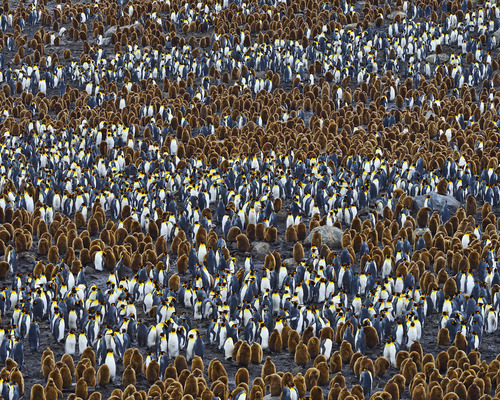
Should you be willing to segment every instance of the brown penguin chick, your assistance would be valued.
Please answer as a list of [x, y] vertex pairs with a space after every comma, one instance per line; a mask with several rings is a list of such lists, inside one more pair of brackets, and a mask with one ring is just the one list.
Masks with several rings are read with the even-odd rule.
[[[191, 373], [189, 370], [183, 370], [180, 375], [179, 373], [178, 381], [179, 383], [184, 386], [186, 381], [188, 377]], [[198, 370], [196, 370], [193, 372], [193, 376], [196, 376], [194, 375], [195, 371], [197, 373]]]
[[[251, 389], [250, 391], [249, 400], [252, 400], [263, 399], [264, 395], [262, 387], [259, 385], [257, 385], [253, 384]], [[208, 399], [205, 400], [211, 400], [212, 398]]]
[[238, 251], [243, 252], [247, 252], [250, 248], [250, 242], [248, 238], [244, 233], [240, 233], [236, 238], [237, 248]]
[[246, 383], [248, 386], [249, 382], [249, 373], [247, 369], [245, 368], [239, 368], [236, 374], [235, 375], [235, 385], [237, 386], [242, 382]]
[[182, 355], [180, 355], [176, 357], [174, 361], [174, 365], [176, 369], [178, 376], [184, 370], [189, 370], [186, 358]]
[[214, 363], [211, 373], [212, 375], [212, 379], [210, 380], [214, 381], [219, 379], [223, 377], [227, 379], [228, 375], [223, 365], [220, 361], [216, 360], [218, 361]]
[[142, 355], [138, 349], [134, 348], [130, 362], [131, 367], [135, 370], [136, 374], [140, 373], [142, 370], [143, 363], [143, 359]]
[[322, 342], [328, 338], [329, 339], [333, 341], [334, 341], [335, 332], [334, 331], [330, 326], [326, 326], [328, 327], [325, 327], [320, 330], [320, 341]]
[[86, 358], [90, 360], [91, 364], [95, 367], [95, 360], [96, 360], [94, 351], [93, 350], [91, 347], [87, 347], [82, 353], [80, 357], [80, 360], [82, 360]]
[[57, 247], [58, 246], [53, 245], [49, 248], [48, 255], [48, 261], [55, 264], [58, 263], [59, 259], [59, 251]]
[[324, 400], [323, 392], [322, 388], [318, 386], [314, 386], [310, 391], [310, 399], [313, 400]]
[[391, 381], [390, 381], [388, 382], [387, 382], [384, 388], [384, 391], [388, 392], [393, 400], [399, 400], [400, 396], [399, 387], [395, 382]]
[[300, 341], [300, 336], [296, 330], [291, 330], [289, 334], [287, 345], [288, 351], [289, 349], [290, 354], [294, 354], [296, 350], [296, 348]]
[[189, 258], [188, 257], [185, 253], [184, 255], [180, 256], [177, 261], [177, 270], [180, 275], [181, 273], [181, 275], [186, 273], [188, 269]]
[[63, 386], [63, 380], [60, 371], [58, 370], [60, 369], [54, 368], [49, 374], [48, 378], [53, 380], [55, 382], [54, 383], [59, 390], [62, 390]]
[[285, 241], [289, 243], [294, 243], [298, 241], [297, 231], [296, 230], [295, 226], [291, 225], [286, 229], [285, 234]]
[[403, 375], [399, 374], [396, 374], [389, 380], [397, 384], [399, 389], [399, 393], [403, 393], [407, 382]]
[[282, 348], [282, 340], [280, 332], [276, 329], [274, 329], [269, 338], [269, 344], [268, 342], [269, 350], [272, 352], [277, 353], [281, 352]]
[[97, 385], [104, 387], [109, 384], [111, 378], [110, 375], [110, 370], [107, 364], [102, 364], [99, 368], [97, 372], [96, 381]]
[[12, 371], [9, 378], [13, 383], [18, 385], [19, 391], [20, 394], [24, 394], [24, 379], [22, 373], [18, 370], [20, 369], [15, 368], [14, 371]]
[[320, 343], [319, 339], [315, 336], [314, 336], [308, 340], [307, 344], [307, 348], [311, 359], [315, 358], [319, 355], [320, 351]]
[[252, 241], [256, 239], [256, 225], [253, 223], [249, 223], [251, 224], [248, 224], [246, 229], [246, 233], [248, 240]]
[[[175, 381], [179, 380], [176, 368], [171, 364], [166, 368], [163, 379], [165, 380], [168, 379], [172, 379]], [[138, 372], [136, 371], [136, 373], [140, 373]], [[142, 372], [142, 367], [141, 370]]]
[[300, 262], [304, 257], [304, 249], [301, 243], [300, 242], [296, 242], [293, 248], [293, 258], [296, 262]]
[[274, 256], [270, 253], [269, 253], [265, 256], [264, 263], [264, 269], [272, 271], [275, 269], [276, 265], [276, 260]]
[[241, 233], [240, 227], [234, 226], [230, 228], [230, 229], [227, 236], [227, 241], [231, 243], [234, 242], [236, 242], [238, 235], [242, 234]]
[[288, 371], [284, 373], [281, 378], [282, 380], [282, 387], [289, 385], [293, 386], [294, 382], [293, 381], [293, 374], [289, 371]]
[[316, 365], [316, 368], [319, 372], [318, 383], [316, 383], [320, 386], [324, 386], [328, 385], [329, 381], [329, 370], [327, 362], [323, 361]]
[[261, 375], [261, 379], [265, 381], [266, 377], [275, 373], [276, 373], [276, 369], [275, 365], [271, 359], [272, 358], [268, 356], [263, 366], [262, 365]]
[[87, 399], [88, 393], [87, 383], [86, 382], [84, 378], [82, 377], [77, 381], [75, 390], [75, 394], [79, 397], [83, 399]]
[[318, 231], [314, 231], [311, 238], [311, 246], [314, 246], [318, 248], [321, 248], [322, 244], [322, 237], [320, 232]]
[[179, 290], [180, 284], [180, 278], [178, 274], [176, 273], [169, 278], [168, 282], [168, 286], [170, 290], [176, 292]]
[[[39, 399], [44, 400], [45, 398], [45, 394], [44, 387], [40, 384], [34, 384], [31, 389], [30, 399], [33, 400]], [[54, 399], [57, 398], [57, 393], [55, 398], [54, 396]]]
[[62, 386], [64, 389], [68, 388], [72, 386], [72, 376], [71, 371], [67, 364], [64, 364], [60, 369], [61, 377], [63, 382]]
[[467, 399], [472, 400], [479, 400], [483, 394], [483, 392], [480, 388], [476, 383], [473, 383], [468, 387], [467, 392]]
[[450, 358], [449, 354], [445, 351], [441, 351], [436, 358], [436, 360], [435, 365], [439, 372], [442, 373], [446, 372], [447, 368], [448, 362]]
[[446, 328], [441, 328], [438, 333], [437, 339], [437, 343], [440, 345], [447, 346], [450, 344], [450, 339], [449, 330]]
[[238, 365], [246, 367], [250, 364], [251, 360], [251, 348], [247, 341], [243, 341], [239, 347], [236, 354], [236, 361]]
[[314, 338], [314, 330], [312, 326], [308, 326], [304, 331], [302, 334], [302, 340], [306, 346], [308, 342], [313, 336]]
[[50, 348], [48, 346], [44, 351], [42, 355], [41, 361], [43, 365], [43, 361], [44, 363], [45, 358], [50, 357], [54, 360], [54, 354]]
[[313, 362], [313, 365], [316, 369], [318, 365], [323, 362], [327, 364], [328, 362], [327, 358], [322, 354], [320, 354], [316, 356]]
[[318, 385], [318, 380], [320, 375], [320, 371], [316, 368], [312, 367], [314, 368], [309, 368], [306, 372], [305, 377], [306, 389], [309, 390], [314, 386]]
[[264, 240], [269, 243], [276, 242], [278, 233], [277, 230], [277, 228], [273, 226], [270, 226], [265, 229], [265, 236]]
[[407, 351], [401, 350], [397, 353], [396, 358], [396, 368], [401, 371], [403, 362], [409, 358], [409, 354]]
[[84, 378], [86, 382], [88, 387], [95, 387], [96, 385], [96, 379], [94, 367], [90, 366], [86, 368], [83, 373], [83, 378]]
[[459, 331], [456, 336], [454, 343], [455, 346], [460, 350], [466, 351], [467, 349], [467, 341], [464, 335]]
[[329, 364], [329, 368], [332, 373], [340, 372], [342, 369], [342, 359], [339, 351], [335, 351], [330, 358]]
[[196, 356], [192, 359], [191, 364], [191, 371], [195, 371], [193, 370], [198, 369], [202, 372], [204, 371], [204, 366], [202, 357]]
[[306, 384], [304, 376], [299, 372], [294, 378], [294, 384], [297, 390], [299, 397], [303, 397], [305, 395], [306, 391]]
[[[38, 253], [41, 255], [47, 255], [49, 251], [50, 245], [49, 240], [48, 242], [47, 238], [42, 238], [39, 240], [38, 247]], [[9, 265], [7, 262], [7, 266]]]
[[457, 287], [455, 279], [454, 279], [450, 277], [446, 281], [443, 288], [444, 295], [450, 297], [454, 297], [457, 293]]
[[438, 182], [436, 189], [437, 193], [441, 195], [447, 195], [448, 181], [444, 178]]
[[426, 388], [423, 383], [420, 383], [414, 387], [411, 393], [412, 395], [412, 400], [426, 400], [427, 398], [427, 392]]
[[295, 351], [294, 358], [295, 363], [300, 366], [305, 367], [310, 361], [310, 356], [306, 346], [302, 340], [301, 340], [297, 346]]
[[263, 351], [259, 343], [255, 342], [251, 345], [251, 362], [254, 364], [259, 364], [262, 362], [263, 356]]
[[256, 234], [256, 240], [260, 241], [264, 241], [266, 228], [264, 224], [264, 223], [261, 222], [256, 225], [255, 236]]
[[297, 226], [297, 236], [298, 240], [303, 241], [306, 239], [307, 235], [307, 229], [306, 225], [302, 222], [300, 222]]
[[44, 358], [43, 357], [42, 366], [42, 372], [45, 379], [47, 379], [51, 371], [52, 372], [55, 368], [55, 362], [53, 356], [48, 356]]
[[346, 380], [344, 376], [341, 372], [339, 372], [332, 378], [329, 384], [330, 389], [331, 388], [336, 385], [338, 385], [342, 388], [346, 387]]
[[338, 383], [332, 384], [332, 382], [329, 386], [329, 391], [328, 400], [335, 400], [339, 399], [340, 393], [341, 393], [343, 389]]
[[417, 227], [422, 228], [424, 228], [428, 226], [429, 220], [429, 213], [430, 209], [427, 207], [422, 207], [417, 213], [416, 219]]
[[157, 380], [159, 379], [160, 370], [160, 366], [157, 360], [153, 359], [148, 365], [146, 371], [146, 378], [149, 383], [153, 383]]
[[404, 363], [401, 373], [408, 383], [409, 382], [413, 379], [412, 378], [418, 373], [417, 367], [414, 361], [410, 359]]
[[213, 396], [213, 395], [212, 391], [208, 388], [205, 388], [201, 394], [201, 400], [212, 400]]
[[284, 323], [281, 332], [281, 336], [282, 340], [283, 348], [287, 348], [288, 341], [290, 333], [292, 330], [292, 328], [286, 323]]
[[373, 326], [366, 326], [362, 329], [364, 329], [366, 346], [372, 348], [378, 345], [379, 343], [379, 339], [378, 334], [376, 330]]
[[343, 363], [344, 363], [348, 362], [351, 358], [353, 354], [352, 346], [351, 345], [348, 341], [344, 340], [343, 340], [340, 347], [340, 355]]
[[[443, 390], [439, 383], [436, 381], [431, 381], [428, 388], [428, 398], [431, 399], [442, 399], [443, 397]], [[442, 386], [446, 387], [445, 384]]]
[[184, 384], [184, 395], [190, 395], [194, 397], [198, 397], [198, 385], [197, 378], [191, 373], [186, 379], [185, 383]]
[[386, 358], [381, 356], [382, 357], [378, 357], [374, 364], [375, 374], [378, 376], [383, 376], [386, 372], [389, 367], [390, 367], [390, 363]]
[[282, 389], [281, 379], [280, 375], [279, 375], [275, 373], [270, 375], [269, 376], [268, 374], [264, 380], [266, 387], [269, 386], [271, 396], [277, 396], [281, 395]]
[[475, 198], [473, 195], [469, 194], [467, 197], [466, 202], [466, 206], [465, 208], [467, 217], [468, 216], [474, 216], [477, 210], [477, 203]]
[[99, 392], [95, 392], [93, 393], [89, 396], [88, 400], [101, 400], [101, 393]]

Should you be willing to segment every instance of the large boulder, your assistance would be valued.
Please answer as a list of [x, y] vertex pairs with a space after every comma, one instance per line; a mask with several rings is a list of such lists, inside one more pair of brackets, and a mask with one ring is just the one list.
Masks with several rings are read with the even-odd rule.
[[339, 228], [326, 225], [320, 226], [313, 229], [305, 239], [304, 244], [309, 245], [310, 246], [313, 234], [317, 231], [321, 234], [322, 239], [322, 243], [327, 245], [331, 249], [341, 249], [341, 246], [343, 231]]
[[258, 260], [264, 260], [266, 256], [270, 251], [271, 247], [269, 243], [265, 242], [261, 242], [260, 241], [252, 243], [252, 247], [251, 252], [253, 257]]
[[417, 211], [421, 209], [424, 205], [427, 196], [430, 195], [432, 210], [439, 212], [441, 211], [446, 201], [448, 202], [448, 208], [451, 212], [456, 213], [457, 209], [461, 207], [461, 203], [452, 196], [438, 194], [437, 192], [432, 192], [426, 195], [420, 195], [415, 197], [413, 202], [413, 206]]

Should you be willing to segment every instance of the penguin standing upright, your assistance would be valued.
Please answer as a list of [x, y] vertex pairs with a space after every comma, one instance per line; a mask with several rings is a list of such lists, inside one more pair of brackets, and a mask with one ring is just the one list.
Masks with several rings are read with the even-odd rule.
[[372, 389], [373, 381], [372, 375], [370, 371], [364, 368], [360, 375], [360, 384], [363, 389], [363, 392], [366, 398], [370, 398]]
[[65, 353], [72, 355], [76, 354], [76, 336], [73, 330], [70, 330], [66, 338], [65, 345]]
[[233, 351], [234, 347], [234, 342], [232, 338], [233, 337], [229, 337], [225, 340], [224, 347], [224, 351], [225, 359], [227, 360], [231, 360], [232, 358]]
[[113, 350], [112, 349], [108, 349], [104, 363], [108, 366], [110, 373], [110, 380], [113, 382], [116, 376], [116, 362], [114, 356]]
[[196, 341], [195, 333], [193, 332], [189, 332], [188, 336], [188, 340], [186, 350], [186, 356], [187, 362], [190, 362], [194, 357], [194, 349]]
[[85, 334], [85, 330], [81, 330], [78, 339], [78, 348], [79, 354], [80, 356], [83, 352], [88, 346], [88, 340]]
[[179, 337], [177, 333], [173, 328], [169, 333], [168, 338], [168, 354], [170, 358], [174, 358], [178, 356], [180, 353], [180, 344]]
[[40, 341], [40, 332], [39, 327], [36, 321], [32, 321], [30, 325], [28, 336], [29, 340], [30, 348], [31, 351], [37, 351], [39, 347]]
[[18, 364], [18, 368], [21, 370], [23, 365], [24, 359], [24, 349], [23, 344], [21, 338], [17, 337], [16, 338], [14, 342], [13, 349], [12, 354], [13, 352], [13, 360]]

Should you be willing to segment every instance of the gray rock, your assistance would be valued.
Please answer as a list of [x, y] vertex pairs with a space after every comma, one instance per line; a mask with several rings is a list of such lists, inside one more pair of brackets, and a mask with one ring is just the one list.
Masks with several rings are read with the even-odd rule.
[[399, 15], [403, 18], [407, 16], [407, 14], [405, 12], [401, 11], [394, 11], [388, 15], [387, 18], [391, 20], [393, 20], [395, 19], [397, 15]]
[[427, 120], [432, 116], [436, 116], [436, 115], [432, 110], [428, 110], [426, 114], [425, 115], [425, 119]]
[[322, 238], [322, 243], [326, 244], [331, 250], [336, 249], [341, 249], [341, 242], [343, 231], [339, 228], [326, 225], [323, 226], [320, 226], [313, 229], [305, 239], [304, 244], [309, 245], [311, 244], [313, 234], [317, 231], [321, 234]]
[[494, 36], [496, 40], [498, 46], [498, 43], [500, 43], [500, 29], [499, 29], [493, 33], [492, 36]]
[[117, 26], [113, 26], [106, 30], [105, 34], [104, 32], [104, 37], [110, 37], [114, 34], [112, 33], [116, 33], [117, 29]]
[[288, 268], [292, 269], [296, 268], [298, 264], [297, 263], [294, 258], [288, 258], [284, 260], [283, 259], [283, 264], [288, 270]]
[[413, 232], [413, 239], [415, 240], [420, 236], [421, 236], [426, 232], [430, 232], [430, 229], [427, 227], [423, 228], [416, 228]]
[[[105, 34], [104, 32], [104, 37], [111, 37], [114, 32], [115, 34], [117, 30], [117, 26], [113, 26], [106, 30]], [[140, 25], [140, 23], [139, 22], [135, 22], [135, 23], [128, 25], [122, 27], [121, 29], [130, 28], [135, 28], [135, 27]], [[142, 27], [138, 27], [141, 29], [142, 29]]]
[[441, 54], [432, 54], [426, 57], [426, 61], [430, 63], [435, 63], [436, 57], [438, 57], [440, 62], [442, 63], [447, 62], [449, 61], [450, 57], [449, 55], [444, 53], [439, 53]]
[[269, 243], [265, 242], [254, 242], [251, 249], [252, 256], [258, 260], [264, 260], [266, 256], [270, 251], [271, 247]]
[[[457, 212], [457, 209], [461, 207], [461, 203], [452, 196], [445, 195], [441, 195], [436, 192], [432, 192], [430, 193], [432, 209], [434, 211], [440, 212], [444, 205], [445, 201], [449, 202], [448, 203], [448, 209], [453, 212]], [[413, 206], [417, 211], [424, 206], [425, 198], [426, 200], [426, 195], [415, 196], [413, 203]]]

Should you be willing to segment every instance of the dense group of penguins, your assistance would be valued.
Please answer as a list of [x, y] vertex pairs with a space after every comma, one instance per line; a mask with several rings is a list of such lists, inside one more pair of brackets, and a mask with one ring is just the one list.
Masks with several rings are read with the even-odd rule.
[[494, 355], [500, 307], [499, 203], [500, 105], [500, 8], [495, 2], [464, 0], [329, 1], [255, 0], [250, 1], [108, 0], [90, 3], [3, 0], [0, 16], [0, 346], [0, 396], [7, 400], [83, 399], [262, 400], [267, 396], [286, 400], [491, 399], [500, 397], [500, 358]]

